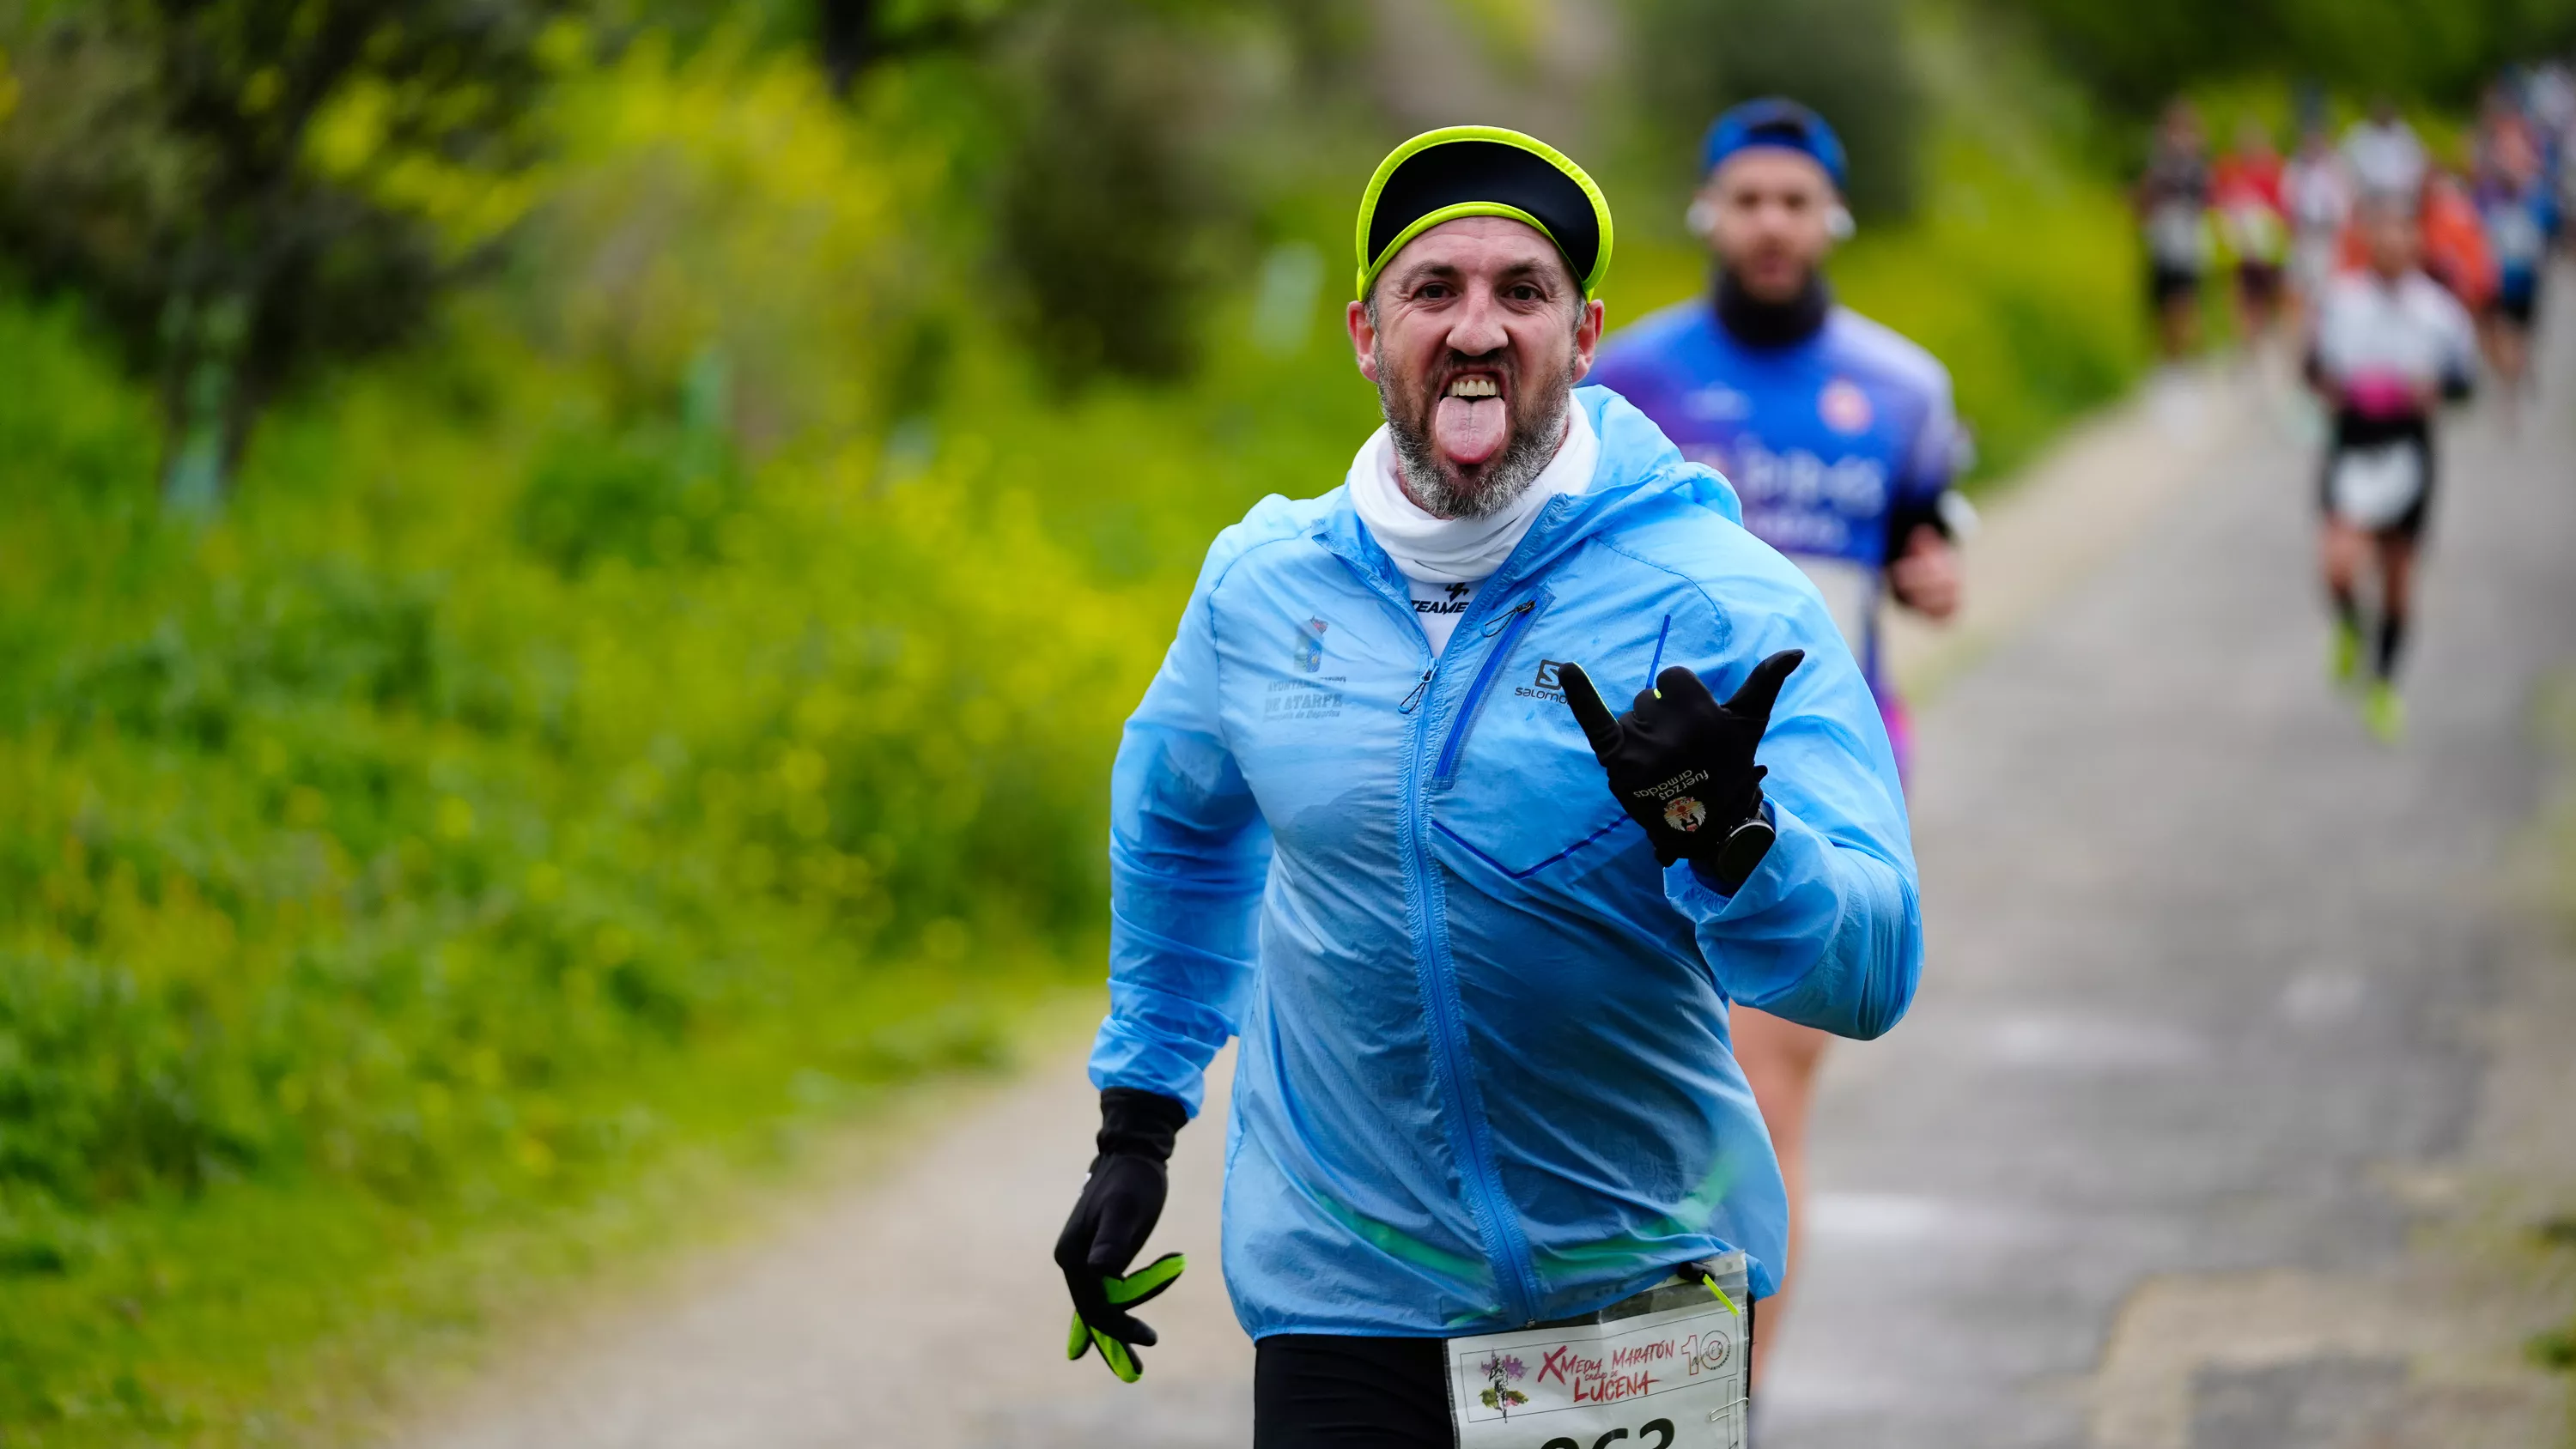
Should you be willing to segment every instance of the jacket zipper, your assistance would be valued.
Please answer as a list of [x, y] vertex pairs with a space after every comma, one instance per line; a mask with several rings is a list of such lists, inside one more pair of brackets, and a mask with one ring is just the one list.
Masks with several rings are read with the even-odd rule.
[[[1462, 1175], [1508, 1319], [1522, 1326], [1535, 1323], [1539, 1292], [1529, 1246], [1500, 1180], [1480, 1102], [1470, 1107], [1470, 1072], [1454, 968], [1439, 919], [1440, 909], [1421, 771], [1429, 742], [1429, 708], [1422, 708], [1441, 661], [1437, 654], [1398, 708], [1414, 720], [1404, 800], [1414, 898], [1421, 903], [1415, 950], [1424, 964], [1428, 1023], [1441, 1070], [1436, 1072], [1447, 1118], [1457, 1128], [1451, 1135], [1453, 1150], [1463, 1152]], [[1510, 636], [1497, 645], [1472, 687], [1448, 743], [1453, 744], [1490, 681], [1500, 655], [1508, 652], [1532, 614], [1536, 600], [1524, 600], [1503, 624]], [[1354, 571], [1411, 622], [1410, 604], [1355, 567]]]
[[1397, 706], [1399, 714], [1407, 715], [1411, 714], [1426, 692], [1436, 670], [1436, 665], [1431, 668], [1426, 668], [1412, 689]]
[[[1509, 1320], [1522, 1324], [1534, 1323], [1539, 1292], [1528, 1242], [1500, 1178], [1480, 1100], [1471, 1099], [1472, 1074], [1454, 964], [1443, 927], [1426, 801], [1427, 782], [1418, 776], [1429, 741], [1429, 710], [1424, 709], [1416, 730], [1415, 780], [1405, 796], [1417, 889], [1424, 906], [1422, 951], [1430, 979], [1428, 1023], [1444, 1069], [1439, 1073], [1448, 1109], [1459, 1128], [1453, 1139], [1464, 1152], [1463, 1174]], [[1537, 598], [1516, 604], [1503, 619], [1486, 622], [1483, 637], [1500, 636], [1473, 680], [1434, 762], [1435, 780], [1453, 768], [1467, 728], [1506, 656], [1534, 616]]]
[[1509, 1321], [1520, 1325], [1535, 1322], [1536, 1295], [1528, 1248], [1499, 1177], [1482, 1114], [1470, 1102], [1471, 1071], [1457, 997], [1456, 976], [1441, 924], [1443, 910], [1429, 844], [1422, 770], [1429, 743], [1428, 711], [1418, 712], [1405, 805], [1416, 899], [1422, 904], [1416, 946], [1424, 965], [1427, 1022], [1441, 1069], [1437, 1073], [1454, 1149], [1463, 1155], [1462, 1176]]
[[1486, 694], [1523, 631], [1532, 620], [1539, 600], [1527, 598], [1508, 611], [1505, 618], [1489, 622], [1482, 631], [1485, 637], [1503, 636], [1489, 651], [1451, 725], [1434, 769], [1433, 784], [1445, 784], [1453, 778], [1459, 753]]

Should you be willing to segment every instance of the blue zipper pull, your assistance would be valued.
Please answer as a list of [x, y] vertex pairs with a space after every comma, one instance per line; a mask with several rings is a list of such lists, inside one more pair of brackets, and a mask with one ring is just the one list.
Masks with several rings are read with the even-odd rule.
[[1524, 600], [1488, 623], [1481, 632], [1482, 637], [1491, 638], [1510, 625], [1513, 619], [1532, 610], [1535, 604], [1535, 600]]
[[1424, 694], [1433, 676], [1434, 669], [1425, 669], [1413, 690], [1399, 703], [1399, 714], [1410, 714]]

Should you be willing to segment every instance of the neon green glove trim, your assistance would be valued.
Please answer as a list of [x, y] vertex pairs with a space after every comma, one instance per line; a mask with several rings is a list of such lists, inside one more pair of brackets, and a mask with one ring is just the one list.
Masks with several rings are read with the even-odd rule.
[[1095, 1329], [1093, 1336], [1099, 1347], [1104, 1361], [1116, 1377], [1126, 1383], [1136, 1383], [1141, 1377], [1141, 1364], [1135, 1357], [1129, 1345]]
[[[1172, 1252], [1125, 1276], [1103, 1275], [1104, 1294], [1113, 1305], [1127, 1307], [1146, 1302], [1168, 1288], [1187, 1267], [1186, 1256]], [[1141, 1379], [1142, 1365], [1129, 1344], [1086, 1323], [1078, 1311], [1071, 1318], [1067, 1354], [1068, 1361], [1076, 1361], [1096, 1345], [1106, 1366], [1121, 1382], [1134, 1383]]]
[[1132, 1384], [1141, 1378], [1141, 1363], [1125, 1343], [1103, 1332], [1089, 1328], [1077, 1313], [1073, 1318], [1067, 1356], [1069, 1361], [1079, 1360], [1087, 1350], [1095, 1345], [1099, 1348], [1104, 1363], [1118, 1379]]
[[1104, 1279], [1105, 1293], [1111, 1303], [1123, 1307], [1142, 1302], [1160, 1292], [1180, 1276], [1187, 1266], [1185, 1254], [1175, 1252], [1166, 1255], [1122, 1278]]

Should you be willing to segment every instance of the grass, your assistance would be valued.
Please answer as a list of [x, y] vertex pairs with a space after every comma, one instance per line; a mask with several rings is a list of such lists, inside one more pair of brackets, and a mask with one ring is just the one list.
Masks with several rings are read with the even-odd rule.
[[[971, 1059], [931, 1078], [867, 1081], [829, 1075], [807, 1065], [829, 1029], [755, 1035], [621, 1081], [606, 1104], [633, 1126], [634, 1140], [611, 1158], [435, 1203], [401, 1202], [352, 1182], [249, 1180], [203, 1198], [139, 1205], [90, 1224], [90, 1249], [72, 1271], [20, 1275], [6, 1293], [16, 1327], [0, 1332], [0, 1361], [16, 1376], [42, 1375], [43, 1398], [30, 1404], [22, 1382], [6, 1444], [331, 1443], [394, 1420], [412, 1400], [468, 1371], [495, 1340], [615, 1285], [676, 1249], [745, 1231], [779, 1189], [847, 1174], [848, 1164], [898, 1149], [915, 1127], [959, 1106], [955, 1082], [1006, 1072], [1026, 1051], [1060, 1052], [1097, 1004], [1058, 973], [1036, 972], [1012, 1007], [993, 1010], [972, 1032]], [[955, 1027], [955, 993], [914, 987], [851, 1001], [851, 1018]]]

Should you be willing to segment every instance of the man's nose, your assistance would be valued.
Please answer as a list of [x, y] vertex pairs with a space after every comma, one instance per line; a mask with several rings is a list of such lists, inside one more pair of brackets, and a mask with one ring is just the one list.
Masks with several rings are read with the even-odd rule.
[[1508, 344], [1509, 336], [1499, 298], [1489, 289], [1470, 289], [1464, 305], [1455, 315], [1447, 341], [1454, 352], [1473, 357], [1502, 350]]

